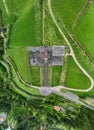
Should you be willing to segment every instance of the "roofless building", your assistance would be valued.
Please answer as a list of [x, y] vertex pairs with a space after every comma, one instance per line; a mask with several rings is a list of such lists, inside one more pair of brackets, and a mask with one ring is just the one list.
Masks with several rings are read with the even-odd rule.
[[48, 66], [62, 66], [63, 64], [64, 58], [65, 46], [54, 46], [48, 47], [43, 46], [39, 47], [29, 47], [28, 49], [30, 53], [29, 58], [29, 62], [31, 66], [44, 66], [45, 59], [47, 62]]

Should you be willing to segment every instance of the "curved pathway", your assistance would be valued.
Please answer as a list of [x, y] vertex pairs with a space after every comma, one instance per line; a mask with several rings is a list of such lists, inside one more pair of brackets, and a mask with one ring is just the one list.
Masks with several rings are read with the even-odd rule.
[[6, 0], [3, 0], [3, 1], [6, 11], [7, 14], [10, 14], [6, 3]]
[[[72, 48], [71, 45], [68, 40], [59, 26], [57, 21], [56, 20], [56, 19], [52, 11], [51, 4], [51, 0], [48, 0], [48, 6], [51, 17], [52, 17], [53, 21], [61, 34], [68, 46], [69, 46], [70, 50], [70, 51], [75, 62], [82, 72], [88, 77], [91, 82], [91, 84], [89, 88], [84, 90], [80, 89], [74, 89], [68, 88], [61, 86], [60, 87], [70, 90], [75, 91], [87, 92], [91, 90], [92, 88], [93, 90], [94, 82], [92, 78], [80, 64], [77, 60]], [[58, 87], [58, 86], [57, 85], [57, 87]]]

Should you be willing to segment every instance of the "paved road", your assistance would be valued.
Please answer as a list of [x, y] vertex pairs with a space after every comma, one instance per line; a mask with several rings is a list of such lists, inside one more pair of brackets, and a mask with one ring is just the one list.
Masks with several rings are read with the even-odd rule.
[[[51, 4], [51, 0], [48, 0], [48, 6], [51, 17], [52, 17], [53, 21], [61, 34], [68, 46], [69, 46], [71, 54], [75, 62], [80, 69], [89, 79], [91, 83], [90, 87], [89, 88], [84, 90], [80, 89], [73, 89], [67, 88], [69, 90], [77, 91], [86, 92], [90, 91], [92, 88], [93, 90], [94, 82], [92, 78], [87, 72], [80, 64], [77, 60], [72, 48], [71, 44], [70, 43], [62, 31], [58, 24], [54, 15], [52, 11]], [[66, 88], [67, 87], [63, 87], [62, 85], [62, 87], [66, 89]]]
[[72, 102], [73, 102], [82, 106], [84, 106], [92, 110], [94, 110], [94, 107], [91, 106], [81, 101], [80, 101], [79, 97], [75, 94], [74, 94], [71, 92], [69, 92], [63, 93], [58, 90], [54, 89], [54, 86], [53, 88], [51, 87], [40, 87], [39, 90], [42, 96], [47, 96], [53, 93], [62, 97], [66, 99], [71, 101]]
[[91, 106], [81, 101], [80, 100], [78, 96], [70, 92], [63, 93], [54, 89], [53, 91], [52, 89], [52, 92], [68, 100], [70, 100], [70, 101], [85, 107], [90, 109], [93, 110], [94, 110], [94, 107]]

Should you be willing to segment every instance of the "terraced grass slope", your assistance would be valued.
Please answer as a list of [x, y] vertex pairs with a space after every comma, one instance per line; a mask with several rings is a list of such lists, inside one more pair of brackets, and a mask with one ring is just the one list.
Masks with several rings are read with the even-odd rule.
[[90, 86], [90, 82], [88, 78], [84, 75], [83, 74], [82, 72], [75, 63], [73, 59], [72, 58], [71, 56], [69, 59], [69, 65], [66, 78], [65, 86], [77, 89], [86, 89]]
[[36, 46], [41, 45], [42, 41], [42, 5], [41, 5], [39, 0], [38, 1], [36, 0], [28, 0], [24, 6], [24, 7], [21, 11], [21, 12], [19, 16], [13, 27], [11, 36], [10, 41], [10, 47], [23, 46], [25, 47], [30, 46]]

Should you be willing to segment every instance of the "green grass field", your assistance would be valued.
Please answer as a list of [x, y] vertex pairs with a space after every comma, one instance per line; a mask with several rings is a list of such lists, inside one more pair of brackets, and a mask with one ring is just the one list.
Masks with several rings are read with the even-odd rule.
[[60, 84], [61, 75], [62, 71], [62, 66], [53, 66], [52, 69], [52, 86], [56, 86]]
[[75, 63], [71, 57], [70, 57], [69, 61], [69, 65], [67, 74], [65, 84], [65, 86], [72, 88], [79, 89], [86, 89], [90, 87], [90, 83], [89, 79], [85, 76]]
[[74, 0], [51, 0], [52, 8], [54, 13], [57, 18], [61, 18], [65, 24], [68, 29], [71, 30], [72, 24], [73, 26], [74, 21], [76, 18], [78, 14], [83, 7], [86, 1], [87, 0], [76, 0], [78, 1]]
[[30, 67], [32, 77], [31, 75], [31, 81], [33, 85], [37, 86], [41, 86], [40, 79], [40, 67], [36, 67], [38, 66], [34, 67]]
[[22, 77], [25, 81], [31, 82], [31, 73], [29, 67], [29, 53], [27, 49], [28, 48], [16, 48], [14, 49], [9, 49], [8, 52], [11, 58], [12, 58], [16, 65], [18, 69], [18, 70], [20, 73]]
[[18, 18], [14, 24], [13, 26], [11, 35], [10, 40], [10, 47], [22, 46], [26, 47], [24, 46], [38, 46], [42, 44], [42, 8], [40, 3], [39, 0], [38, 1], [34, 0], [28, 0], [25, 5]]
[[75, 31], [73, 31], [77, 39], [84, 48], [88, 54], [93, 60], [94, 62], [94, 34], [93, 36], [94, 32], [94, 19], [93, 15], [94, 9], [94, 3], [92, 4], [91, 5], [88, 9], [87, 11], [81, 18], [74, 30]]
[[10, 0], [6, 0], [8, 1], [5, 1], [9, 12], [9, 14], [7, 14], [4, 3], [3, 1], [0, 1], [0, 9], [3, 10], [3, 21], [4, 25], [6, 25], [10, 23], [13, 23], [18, 16], [19, 16], [22, 9], [26, 2], [25, 0], [19, 0], [19, 5], [17, 0], [12, 0], [14, 1]]
[[[17, 0], [7, 0], [6, 3], [8, 8], [10, 12], [14, 14], [19, 15], [20, 13], [27, 1], [25, 0], [19, 0], [19, 5]], [[27, 0], [29, 1], [31, 0]]]

